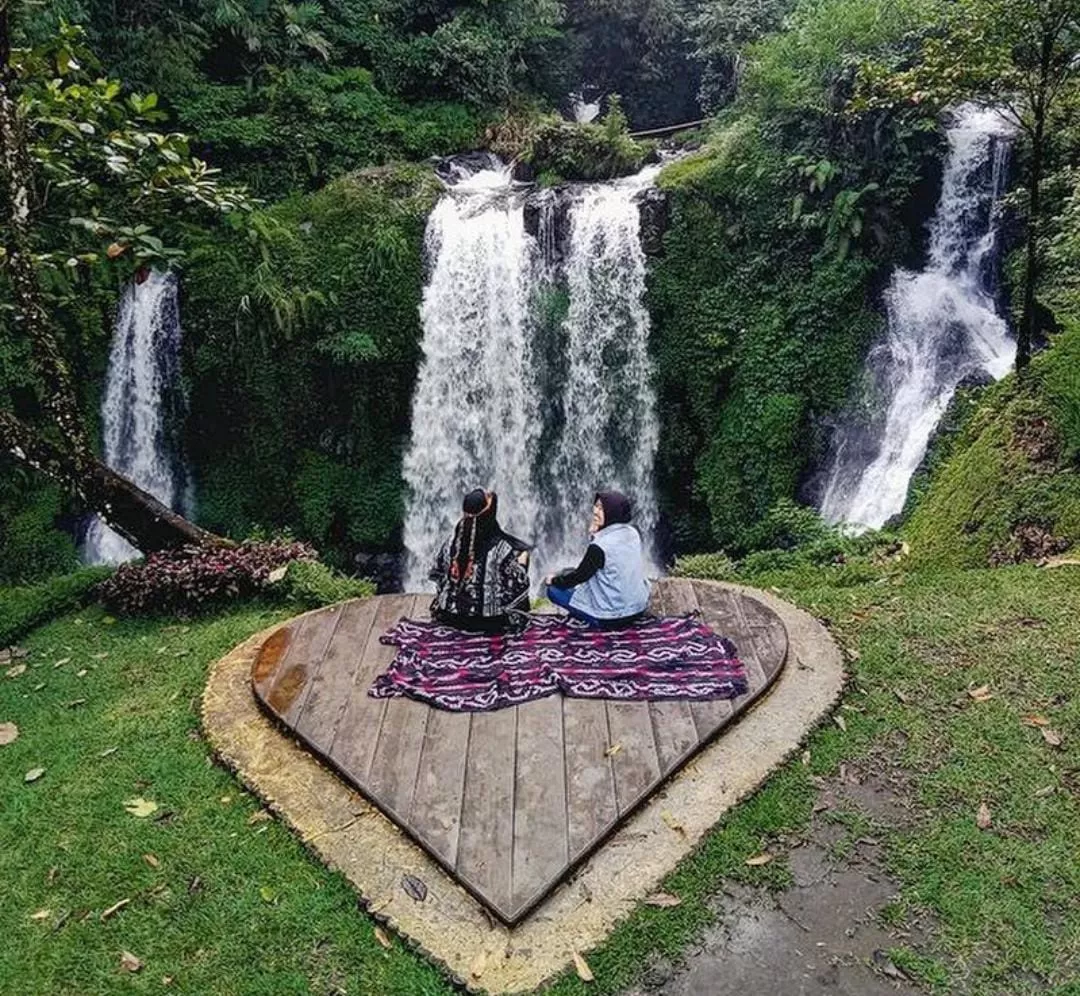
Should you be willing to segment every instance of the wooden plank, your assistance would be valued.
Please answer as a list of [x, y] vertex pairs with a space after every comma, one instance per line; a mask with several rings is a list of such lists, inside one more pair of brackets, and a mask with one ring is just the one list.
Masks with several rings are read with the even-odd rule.
[[324, 654], [339, 620], [341, 610], [340, 606], [334, 606], [302, 618], [299, 630], [292, 640], [285, 658], [279, 667], [276, 678], [264, 699], [271, 710], [289, 725], [294, 723], [306, 696], [307, 686]]
[[750, 635], [756, 646], [758, 659], [762, 667], [766, 679], [771, 679], [783, 666], [788, 650], [788, 636], [781, 620], [766, 606], [753, 597], [747, 596], [741, 599], [741, 607], [749, 628]]
[[375, 617], [377, 604], [374, 598], [349, 602], [344, 606], [336, 629], [315, 674], [309, 683], [309, 690], [295, 723], [296, 732], [316, 748], [324, 751], [329, 749], [339, 722], [347, 704], [355, 673], [361, 662], [361, 652], [366, 644]]
[[606, 706], [604, 700], [564, 699], [563, 705], [564, 745], [567, 795], [569, 856], [573, 859], [580, 855], [607, 830], [618, 814], [614, 776], [611, 760], [606, 753], [610, 745]]
[[[433, 710], [427, 705], [408, 698], [395, 698], [387, 700], [369, 774], [369, 786], [373, 794], [398, 816], [404, 819], [411, 809], [427, 722]], [[410, 618], [416, 618], [417, 607], [422, 596], [413, 596], [403, 613]]]
[[[689, 701], [663, 701], [648, 703], [662, 776], [667, 775], [698, 746], [699, 736]], [[664, 615], [675, 616], [697, 611], [697, 602], [691, 585], [681, 579], [674, 579], [676, 583], [669, 582], [658, 585], [658, 606]]]
[[379, 597], [373, 622], [365, 646], [356, 649], [360, 659], [349, 694], [349, 699], [335, 733], [329, 752], [330, 759], [365, 789], [387, 700], [372, 699], [367, 693], [376, 676], [387, 668], [394, 658], [396, 647], [380, 644], [380, 636], [409, 611], [414, 603], [414, 596], [395, 595]]
[[409, 823], [428, 845], [452, 869], [457, 860], [468, 748], [472, 716], [466, 713], [452, 713], [432, 708], [425, 730], [414, 794], [409, 813]]
[[[698, 586], [688, 579], [672, 579], [665, 585], [664, 600], [670, 614], [682, 614], [697, 610], [701, 610], [701, 621], [720, 634], [734, 638], [730, 632], [724, 632], [723, 623], [718, 627], [714, 614], [700, 604]], [[690, 703], [690, 712], [700, 744], [707, 740], [730, 719], [733, 713], [732, 703], [727, 700]]]
[[564, 870], [569, 860], [562, 695], [553, 695], [518, 707], [516, 748], [513, 857], [512, 864], [512, 902], [515, 910], [522, 909], [548, 884]]
[[749, 687], [747, 694], [734, 700], [735, 708], [742, 708], [748, 700], [758, 695], [767, 683], [764, 672], [758, 657], [758, 649], [743, 609], [743, 605], [746, 600], [744, 596], [734, 594], [733, 598], [737, 615], [739, 619], [740, 631], [744, 634], [742, 643], [739, 647], [739, 655], [746, 668]]
[[504, 917], [511, 916], [512, 900], [513, 812], [514, 808], [516, 729], [518, 709], [473, 714], [466, 768], [456, 869], [460, 878], [484, 897]]
[[625, 813], [659, 780], [661, 773], [648, 702], [612, 702], [608, 701], [607, 706], [609, 732], [613, 748], [618, 747], [612, 756], [619, 813]]

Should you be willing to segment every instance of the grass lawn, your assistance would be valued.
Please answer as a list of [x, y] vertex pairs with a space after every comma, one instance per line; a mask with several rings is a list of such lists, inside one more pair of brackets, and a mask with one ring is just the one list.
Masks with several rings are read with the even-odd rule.
[[[252, 820], [260, 805], [211, 760], [198, 731], [198, 702], [208, 665], [244, 637], [281, 617], [277, 610], [252, 607], [190, 625], [108, 620], [96, 607], [61, 617], [25, 638], [27, 671], [0, 681], [0, 722], [16, 722], [21, 736], [0, 750], [0, 935], [0, 992], [7, 994], [189, 993], [448, 994], [455, 990], [435, 970], [395, 939], [385, 951], [344, 880], [322, 868], [276, 821]], [[665, 884], [684, 901], [671, 909], [641, 908], [588, 960], [598, 980], [589, 985], [567, 976], [551, 987], [555, 994], [611, 993], [633, 981], [652, 954], [677, 955], [712, 917], [710, 899], [725, 878], [783, 886], [789, 877], [783, 861], [752, 869], [743, 860], [767, 846], [778, 852], [808, 824], [820, 780], [850, 761], [899, 774], [914, 804], [911, 824], [874, 833], [884, 840], [891, 870], [902, 884], [902, 900], [887, 913], [893, 922], [930, 910], [937, 925], [935, 951], [895, 953], [895, 961], [938, 993], [1080, 993], [1080, 635], [1080, 578], [1075, 570], [1010, 570], [907, 574], [885, 568], [873, 579], [836, 570], [773, 575], [764, 582], [827, 621], [850, 653], [852, 680], [841, 714], [846, 730], [830, 722], [811, 738], [808, 764], [796, 759], [722, 824]], [[144, 818], [125, 811], [126, 800], [151, 800], [158, 808]], [[120, 967], [124, 950], [144, 962], [134, 975]], [[975, 816], [984, 802], [992, 815], [990, 829], [980, 829]], [[840, 812], [858, 835], [866, 822]], [[126, 898], [128, 904], [102, 922], [102, 913]], [[29, 785], [23, 775], [41, 766], [45, 774]], [[967, 694], [985, 684], [990, 697]]]

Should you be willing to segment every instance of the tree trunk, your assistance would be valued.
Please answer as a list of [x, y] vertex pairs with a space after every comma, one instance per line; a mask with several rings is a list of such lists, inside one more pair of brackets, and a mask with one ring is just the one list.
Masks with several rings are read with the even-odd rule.
[[231, 542], [189, 523], [149, 494], [104, 465], [93, 452], [82, 420], [68, 365], [51, 325], [34, 265], [30, 240], [33, 176], [14, 89], [16, 75], [10, 60], [10, 0], [0, 0], [0, 163], [6, 211], [7, 237], [5, 263], [14, 299], [14, 329], [31, 343], [34, 369], [44, 412], [58, 429], [62, 444], [57, 446], [9, 412], [0, 410], [0, 448], [66, 484], [126, 539], [144, 553], [192, 543], [227, 545]]

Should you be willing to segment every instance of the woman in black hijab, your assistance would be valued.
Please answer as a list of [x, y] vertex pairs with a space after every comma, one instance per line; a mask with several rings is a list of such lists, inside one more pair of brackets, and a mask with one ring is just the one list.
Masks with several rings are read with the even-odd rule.
[[524, 627], [529, 609], [528, 544], [501, 529], [497, 517], [498, 499], [495, 493], [477, 489], [465, 496], [462, 515], [451, 537], [443, 546], [429, 576], [437, 584], [437, 593], [431, 607], [432, 618], [447, 625], [473, 632], [500, 632]]

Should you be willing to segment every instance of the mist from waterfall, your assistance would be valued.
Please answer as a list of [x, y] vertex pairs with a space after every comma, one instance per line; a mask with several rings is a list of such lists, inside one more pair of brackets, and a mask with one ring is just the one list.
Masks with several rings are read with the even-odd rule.
[[[478, 485], [499, 492], [501, 521], [507, 530], [534, 544], [533, 577], [576, 563], [588, 541], [587, 529], [594, 489], [605, 486], [625, 491], [635, 503], [635, 520], [649, 546], [657, 515], [651, 475], [658, 436], [647, 344], [650, 322], [644, 305], [645, 257], [640, 241], [640, 214], [635, 199], [659, 171], [655, 166], [628, 180], [574, 186], [568, 207], [555, 194], [512, 182], [508, 169], [485, 168], [464, 178], [451, 170], [450, 185], [429, 219], [425, 241], [430, 274], [421, 306], [423, 359], [414, 396], [411, 439], [403, 466], [409, 493], [404, 538], [408, 556], [406, 588], [425, 590], [429, 565], [460, 514], [462, 494]], [[526, 222], [527, 201], [536, 216], [531, 235]]]
[[872, 416], [869, 422], [857, 412], [850, 412], [835, 433], [821, 512], [826, 521], [860, 530], [880, 528], [903, 509], [912, 477], [924, 459], [930, 440], [960, 385], [971, 378], [999, 379], [1011, 371], [1016, 349], [998, 305], [1000, 203], [1006, 186], [1012, 131], [997, 111], [965, 105], [955, 112], [948, 129], [949, 150], [939, 205], [931, 226], [928, 265], [920, 274], [898, 269], [885, 296], [889, 330], [885, 339], [870, 352], [866, 372]]
[[[189, 513], [192, 502], [190, 482], [179, 455], [178, 432], [181, 407], [178, 391], [181, 332], [176, 276], [154, 271], [141, 283], [133, 281], [126, 287], [118, 307], [101, 412], [105, 463], [171, 508]], [[138, 557], [141, 553], [95, 515], [88, 526], [83, 545], [83, 560], [93, 564], [118, 564]]]

